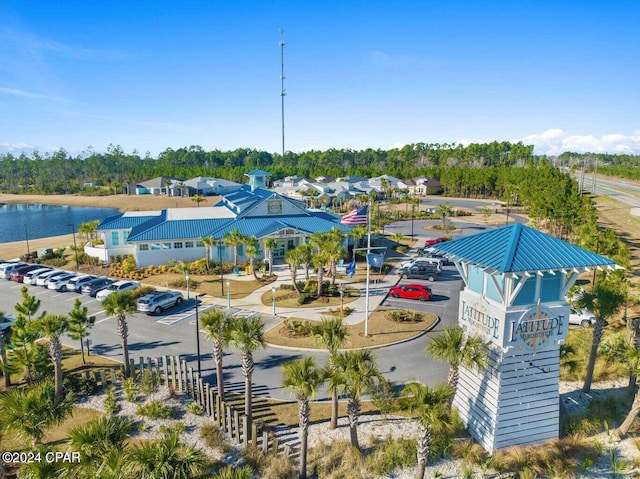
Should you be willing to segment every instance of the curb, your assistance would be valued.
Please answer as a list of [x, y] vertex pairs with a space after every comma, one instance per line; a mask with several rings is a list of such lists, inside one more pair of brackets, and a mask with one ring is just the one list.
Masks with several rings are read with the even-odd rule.
[[[397, 345], [412, 341], [430, 332], [439, 324], [441, 320], [440, 316], [436, 315], [436, 321], [428, 328], [413, 336], [389, 343], [358, 348], [338, 349], [339, 352], [362, 350], [374, 350]], [[311, 352], [320, 351], [326, 351], [325, 349], [317, 348], [307, 348], [287, 346], [270, 343], [265, 343], [267, 346], [279, 349], [294, 351], [307, 351]]]

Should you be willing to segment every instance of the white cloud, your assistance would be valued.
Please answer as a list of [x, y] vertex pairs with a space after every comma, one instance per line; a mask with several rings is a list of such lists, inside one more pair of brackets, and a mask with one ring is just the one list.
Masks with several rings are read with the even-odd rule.
[[627, 135], [616, 133], [606, 134], [599, 137], [592, 135], [571, 135], [560, 129], [550, 129], [541, 133], [530, 135], [516, 141], [521, 141], [526, 144], [534, 144], [536, 154], [558, 155], [564, 152], [590, 153], [613, 153], [640, 154], [640, 131], [635, 131], [631, 135]]
[[65, 99], [58, 97], [53, 97], [46, 95], [38, 93], [17, 89], [4, 87], [0, 87], [0, 93], [3, 93], [12, 96], [35, 99], [47, 99], [59, 101], [65, 101]]

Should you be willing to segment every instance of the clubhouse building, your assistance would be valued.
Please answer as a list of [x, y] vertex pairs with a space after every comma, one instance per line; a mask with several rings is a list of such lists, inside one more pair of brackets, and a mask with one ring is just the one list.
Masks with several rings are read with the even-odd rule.
[[[212, 261], [233, 261], [233, 250], [224, 246], [224, 236], [237, 229], [241, 234], [257, 238], [264, 255], [264, 241], [269, 238], [276, 240], [277, 244], [273, 251], [274, 262], [281, 261], [287, 251], [307, 241], [313, 233], [330, 231], [333, 227], [348, 233], [352, 228], [340, 224], [340, 217], [331, 213], [305, 209], [304, 202], [267, 189], [266, 182], [270, 172], [255, 170], [245, 175], [250, 179], [248, 183], [222, 195], [222, 200], [214, 206], [185, 208], [169, 208], [157, 211], [126, 212], [104, 219], [97, 229], [104, 239], [104, 245], [95, 245], [88, 243], [85, 247], [85, 253], [106, 262], [119, 255], [133, 255], [138, 267], [166, 264], [170, 261], [194, 261], [206, 256], [206, 248], [201, 239], [211, 236], [216, 243], [210, 253]], [[248, 259], [242, 246], [237, 249], [239, 262]]]

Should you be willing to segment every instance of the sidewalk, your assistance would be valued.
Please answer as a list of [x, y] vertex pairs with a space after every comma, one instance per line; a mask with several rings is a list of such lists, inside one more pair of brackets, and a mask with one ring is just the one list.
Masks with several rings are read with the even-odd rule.
[[[291, 274], [288, 264], [273, 266], [273, 272], [277, 277], [276, 281], [259, 288], [244, 298], [232, 300], [232, 308], [253, 311], [269, 315], [273, 314], [273, 305], [264, 305], [261, 300], [263, 294], [270, 291], [274, 285], [277, 289], [283, 284], [291, 284]], [[369, 312], [375, 310], [385, 298], [390, 288], [397, 283], [399, 278], [394, 267], [387, 275], [382, 278], [376, 273], [371, 272], [369, 290]], [[336, 279], [336, 283], [347, 283], [360, 290], [360, 297], [345, 304], [354, 309], [352, 313], [345, 317], [344, 324], [357, 324], [365, 320], [366, 312], [366, 284], [362, 282], [355, 283], [347, 279]], [[288, 308], [276, 306], [276, 314], [283, 319], [294, 316], [314, 320], [320, 320], [327, 313], [329, 306], [310, 308]], [[211, 297], [207, 299], [207, 303], [222, 307], [227, 307], [227, 299]], [[252, 275], [242, 275], [238, 279], [246, 277], [252, 280]]]

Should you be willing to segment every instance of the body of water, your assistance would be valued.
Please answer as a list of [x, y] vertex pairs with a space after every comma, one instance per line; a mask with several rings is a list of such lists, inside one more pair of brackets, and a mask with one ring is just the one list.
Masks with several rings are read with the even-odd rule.
[[116, 208], [103, 208], [68, 206], [36, 204], [7, 204], [0, 206], [0, 243], [23, 241], [27, 239], [32, 239], [69, 234], [73, 231], [77, 232], [79, 225], [88, 221], [100, 220], [118, 213]]

